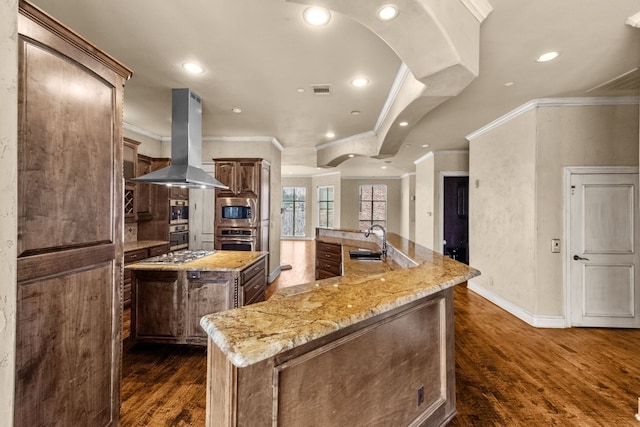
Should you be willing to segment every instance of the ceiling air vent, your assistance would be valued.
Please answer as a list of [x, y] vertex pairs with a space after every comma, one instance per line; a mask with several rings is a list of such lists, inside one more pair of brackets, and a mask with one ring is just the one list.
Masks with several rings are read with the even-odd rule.
[[313, 92], [314, 95], [323, 96], [330, 95], [330, 84], [314, 84], [310, 86], [312, 86]]
[[640, 91], [640, 68], [635, 68], [623, 74], [597, 86], [587, 91], [588, 92], [601, 92]]

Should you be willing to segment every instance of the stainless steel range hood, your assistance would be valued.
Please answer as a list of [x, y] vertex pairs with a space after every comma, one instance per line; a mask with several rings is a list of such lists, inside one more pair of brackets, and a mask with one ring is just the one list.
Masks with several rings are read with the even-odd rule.
[[171, 146], [171, 165], [132, 180], [134, 181], [161, 185], [176, 186], [197, 189], [229, 188], [201, 169], [202, 153], [202, 100], [196, 93], [187, 88], [172, 89], [172, 123]]

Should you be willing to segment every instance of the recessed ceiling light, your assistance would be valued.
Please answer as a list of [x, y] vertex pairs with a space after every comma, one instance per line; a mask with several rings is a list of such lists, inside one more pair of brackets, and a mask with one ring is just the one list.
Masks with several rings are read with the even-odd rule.
[[399, 123], [400, 124], [398, 125], [403, 127], [408, 125], [408, 122], [407, 121], [403, 121]]
[[377, 12], [377, 16], [380, 20], [385, 21], [391, 20], [395, 18], [398, 14], [398, 7], [395, 5], [391, 4], [387, 4], [380, 7]]
[[321, 26], [325, 25], [330, 21], [331, 17], [330, 12], [326, 9], [318, 7], [309, 7], [304, 10], [303, 15], [304, 20], [310, 25], [315, 26]]
[[240, 113], [243, 111], [239, 108], [232, 108], [232, 110], [230, 110], [234, 113]]
[[387, 166], [381, 166], [381, 169], [387, 169]]
[[512, 81], [508, 81], [510, 82], [505, 82], [504, 85], [505, 87], [509, 87], [514, 85], [514, 82]]
[[305, 91], [305, 89], [303, 88], [297, 88], [297, 92], [300, 93], [304, 93]]
[[182, 64], [183, 69], [191, 73], [198, 74], [203, 73], [205, 69], [201, 66], [195, 63], [189, 62], [187, 62]]
[[555, 51], [551, 51], [540, 55], [537, 59], [537, 62], [547, 62], [557, 58], [559, 56], [559, 52]]
[[333, 132], [328, 132], [324, 135], [328, 138], [332, 138], [335, 137], [335, 133]]
[[429, 147], [429, 144], [424, 144], [423, 143], [422, 148], [426, 148]]
[[356, 156], [353, 154], [349, 154], [348, 156], [349, 158], [353, 158]]
[[361, 77], [359, 77], [352, 80], [351, 83], [354, 87], [363, 87], [367, 85], [368, 85], [369, 81], [368, 79]]
[[350, 111], [350, 114], [353, 115], [359, 115], [360, 113], [361, 112], [357, 110], [354, 110]]

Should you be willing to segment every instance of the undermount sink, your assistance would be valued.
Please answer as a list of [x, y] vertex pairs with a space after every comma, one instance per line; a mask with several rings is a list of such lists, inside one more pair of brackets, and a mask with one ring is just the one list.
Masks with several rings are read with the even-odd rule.
[[366, 261], [382, 261], [382, 252], [377, 252], [366, 250], [350, 250], [349, 253], [350, 259], [354, 259]]

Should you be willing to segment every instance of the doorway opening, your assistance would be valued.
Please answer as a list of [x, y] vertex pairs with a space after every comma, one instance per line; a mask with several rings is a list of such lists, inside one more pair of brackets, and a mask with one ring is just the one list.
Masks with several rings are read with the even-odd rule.
[[457, 172], [441, 172], [441, 209], [442, 253], [460, 262], [467, 264], [469, 263], [468, 242], [468, 222], [469, 178], [467, 173]]

